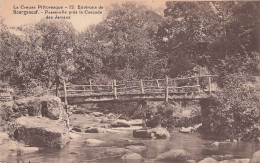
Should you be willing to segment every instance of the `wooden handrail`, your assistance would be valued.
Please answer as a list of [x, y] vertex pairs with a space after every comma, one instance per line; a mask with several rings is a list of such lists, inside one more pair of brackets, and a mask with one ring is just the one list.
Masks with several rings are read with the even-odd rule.
[[117, 88], [118, 90], [123, 89], [127, 89], [140, 88], [140, 86], [134, 86], [130, 87], [121, 87]]
[[188, 88], [193, 88], [200, 87], [200, 85], [195, 85], [191, 86], [187, 86], [173, 87], [169, 87], [167, 88], [175, 89]]
[[[75, 96], [80, 95], [78, 96], [99, 95], [114, 95], [113, 99], [118, 99], [120, 96], [130, 94], [148, 94], [159, 93], [165, 96], [165, 101], [168, 101], [169, 97], [169, 94], [174, 93], [187, 93], [192, 91], [199, 92], [203, 91], [207, 93], [212, 93], [212, 78], [218, 75], [203, 75], [199, 76], [194, 76], [178, 78], [171, 79], [166, 76], [165, 79], [155, 79], [128, 81], [120, 81], [112, 80], [110, 85], [103, 84], [97, 85], [99, 84], [95, 84], [89, 79], [89, 85], [66, 85], [64, 80], [63, 87], [61, 92], [65, 99], [65, 105], [68, 103], [67, 98], [69, 96]], [[208, 90], [201, 89], [201, 82], [200, 78], [202, 78], [205, 77], [208, 81]], [[48, 89], [35, 96], [41, 96], [47, 93], [51, 92], [56, 89]], [[187, 80], [187, 82], [183, 82], [183, 86], [178, 86], [178, 80]], [[24, 90], [20, 92], [22, 94], [28, 91]], [[185, 89], [190, 87], [191, 89]], [[192, 88], [197, 88], [193, 90]], [[195, 80], [188, 80], [193, 79]]]
[[67, 86], [67, 88], [74, 87], [91, 87], [89, 86], [96, 87], [111, 87], [111, 85], [69, 85], [71, 86]]

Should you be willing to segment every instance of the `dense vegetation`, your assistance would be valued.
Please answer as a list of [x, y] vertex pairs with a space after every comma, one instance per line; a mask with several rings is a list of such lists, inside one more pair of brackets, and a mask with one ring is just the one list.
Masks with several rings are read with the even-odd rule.
[[53, 87], [56, 74], [63, 76], [71, 83], [87, 83], [90, 78], [98, 84], [113, 79], [137, 79], [162, 78], [166, 75], [173, 77], [201, 74], [215, 74], [219, 75], [218, 83], [221, 89], [212, 99], [209, 107], [215, 108], [211, 115], [215, 118], [208, 133], [215, 135], [220, 132], [221, 137], [243, 137], [253, 131], [259, 135], [259, 99], [254, 91], [250, 91], [248, 84], [254, 88], [256, 76], [259, 76], [260, 63], [259, 44], [260, 33], [259, 28], [260, 2], [166, 2], [166, 8], [162, 16], [144, 6], [133, 3], [125, 3], [112, 5], [103, 21], [96, 25], [90, 26], [83, 32], [77, 32], [69, 22], [63, 21], [51, 21], [43, 20], [36, 24], [32, 25], [21, 26], [15, 34], [7, 30], [1, 30], [0, 37], [1, 46], [0, 53], [0, 77], [17, 89], [25, 89], [34, 91]]

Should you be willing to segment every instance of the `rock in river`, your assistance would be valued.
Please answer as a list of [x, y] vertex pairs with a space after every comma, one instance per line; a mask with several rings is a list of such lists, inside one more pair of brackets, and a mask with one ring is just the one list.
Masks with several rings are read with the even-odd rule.
[[98, 133], [99, 132], [98, 128], [94, 127], [89, 127], [85, 129], [85, 133]]
[[148, 130], [148, 132], [150, 132], [155, 135], [153, 136], [158, 139], [163, 139], [170, 138], [170, 134], [167, 130], [166, 128], [158, 127], [157, 128], [153, 128]]
[[134, 130], [133, 133], [133, 137], [144, 138], [154, 138], [152, 137], [159, 139], [165, 139], [170, 137], [170, 134], [167, 130], [167, 129], [159, 127], [155, 128], [149, 129], [142, 129]]
[[121, 157], [122, 160], [143, 160], [143, 157], [140, 155], [136, 153], [129, 153], [131, 154], [126, 154]]
[[15, 120], [15, 122], [10, 124], [10, 130], [11, 130], [10, 134], [13, 133], [13, 135], [12, 135], [18, 142], [22, 142], [26, 145], [37, 147], [50, 147], [54, 148], [56, 147], [60, 148], [64, 146], [65, 144], [69, 142], [69, 131], [66, 125], [63, 121], [56, 121], [43, 117], [21, 117]]
[[152, 134], [150, 131], [149, 133], [147, 129], [137, 129], [139, 130], [134, 130], [133, 133], [133, 137], [142, 138], [152, 138]]
[[128, 121], [124, 120], [117, 120], [111, 124], [111, 127], [130, 127], [131, 126]]
[[106, 149], [104, 152], [104, 156], [111, 157], [116, 157], [120, 156], [120, 157], [124, 155], [125, 154], [133, 153], [131, 150], [122, 148], [109, 148], [111, 149]]
[[198, 162], [199, 163], [217, 163], [219, 162], [214, 159], [210, 157], [208, 157]]
[[251, 163], [259, 163], [260, 161], [260, 150], [254, 153], [252, 158], [250, 162]]
[[158, 156], [157, 156], [156, 160], [171, 161], [182, 161], [189, 160], [191, 158], [190, 153], [185, 150], [181, 149], [175, 149], [171, 150], [167, 152], [163, 153]]
[[91, 147], [97, 146], [101, 146], [105, 144], [105, 141], [103, 141], [96, 139], [87, 139], [84, 143], [88, 146], [93, 146]]
[[192, 133], [196, 130], [192, 127], [186, 127], [188, 128], [182, 127], [179, 131], [179, 132], [184, 133]]
[[71, 132], [70, 133], [70, 139], [76, 139], [81, 137], [81, 135]]
[[76, 126], [73, 126], [72, 130], [77, 132], [81, 132], [82, 131], [80, 126], [78, 125], [74, 125]]
[[143, 152], [147, 150], [148, 150], [146, 146], [138, 145], [129, 145], [131, 146], [127, 146], [126, 149], [128, 149], [134, 152], [138, 153]]

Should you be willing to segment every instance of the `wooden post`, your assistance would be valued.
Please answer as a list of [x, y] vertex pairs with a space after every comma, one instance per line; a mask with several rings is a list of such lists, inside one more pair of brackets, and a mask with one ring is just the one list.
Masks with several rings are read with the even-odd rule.
[[211, 77], [209, 75], [208, 82], [209, 92], [211, 95]]
[[93, 80], [89, 79], [90, 90], [93, 90], [92, 85], [92, 81]]
[[166, 74], [165, 83], [165, 101], [168, 102], [168, 97], [169, 99], [168, 94], [169, 96], [168, 82], [168, 77]]
[[160, 87], [158, 79], [156, 81], [158, 89]]
[[140, 83], [141, 93], [144, 93], [144, 88], [142, 79], [141, 78]]
[[[195, 78], [197, 79], [197, 85], [200, 85], [199, 81], [199, 77]], [[200, 92], [200, 87], [198, 87], [198, 92]]]
[[117, 93], [116, 80], [113, 80], [113, 84], [114, 94], [115, 99], [117, 99]]
[[67, 113], [67, 104], [68, 106], [67, 95], [66, 84], [65, 80], [63, 80], [64, 93], [64, 97], [65, 109]]
[[141, 109], [143, 114], [141, 115], [143, 115], [142, 118], [143, 125], [143, 129], [146, 129], [147, 128], [146, 119], [146, 111], [147, 101], [141, 101], [139, 104], [140, 109]]

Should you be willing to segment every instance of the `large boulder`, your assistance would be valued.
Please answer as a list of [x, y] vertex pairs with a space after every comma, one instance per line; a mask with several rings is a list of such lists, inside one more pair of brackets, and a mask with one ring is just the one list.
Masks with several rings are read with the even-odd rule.
[[260, 161], [260, 150], [254, 153], [252, 158], [250, 162], [251, 163], [259, 163]]
[[185, 161], [190, 159], [191, 158], [190, 153], [185, 150], [181, 149], [175, 149], [171, 150], [167, 152], [163, 153], [158, 156], [157, 156], [156, 160], [169, 161]]
[[19, 142], [21, 142], [27, 145], [35, 147], [45, 147], [58, 148], [62, 148], [65, 144], [69, 142], [69, 131], [66, 125], [63, 121], [55, 121], [48, 118], [42, 117], [33, 117], [29, 116], [27, 117], [21, 117], [19, 118], [14, 122], [9, 125], [9, 134], [15, 139]]
[[22, 115], [25, 116], [25, 115], [34, 116], [40, 116], [47, 117], [53, 120], [63, 119], [64, 120], [68, 120], [68, 116], [64, 109], [60, 98], [55, 96], [45, 95], [47, 96], [39, 97], [29, 97], [17, 100], [14, 104], [13, 106], [13, 110], [15, 113], [18, 112]]
[[170, 138], [170, 134], [167, 130], [167, 129], [159, 127], [155, 128], [149, 129], [142, 129], [134, 130], [133, 133], [133, 137], [144, 138], [152, 138], [163, 139]]
[[41, 115], [41, 105], [39, 100], [37, 99], [39, 98], [33, 97], [28, 97], [26, 98], [20, 99], [15, 101], [13, 108], [14, 112], [18, 112], [22, 115], [24, 116], [28, 115], [33, 116], [37, 116]]
[[47, 117], [54, 120], [63, 119], [67, 119], [67, 115], [65, 111], [65, 110], [62, 105], [61, 100], [59, 97], [53, 96], [43, 96], [42, 98], [38, 98], [38, 101], [39, 99], [42, 106], [41, 111], [42, 116]]

